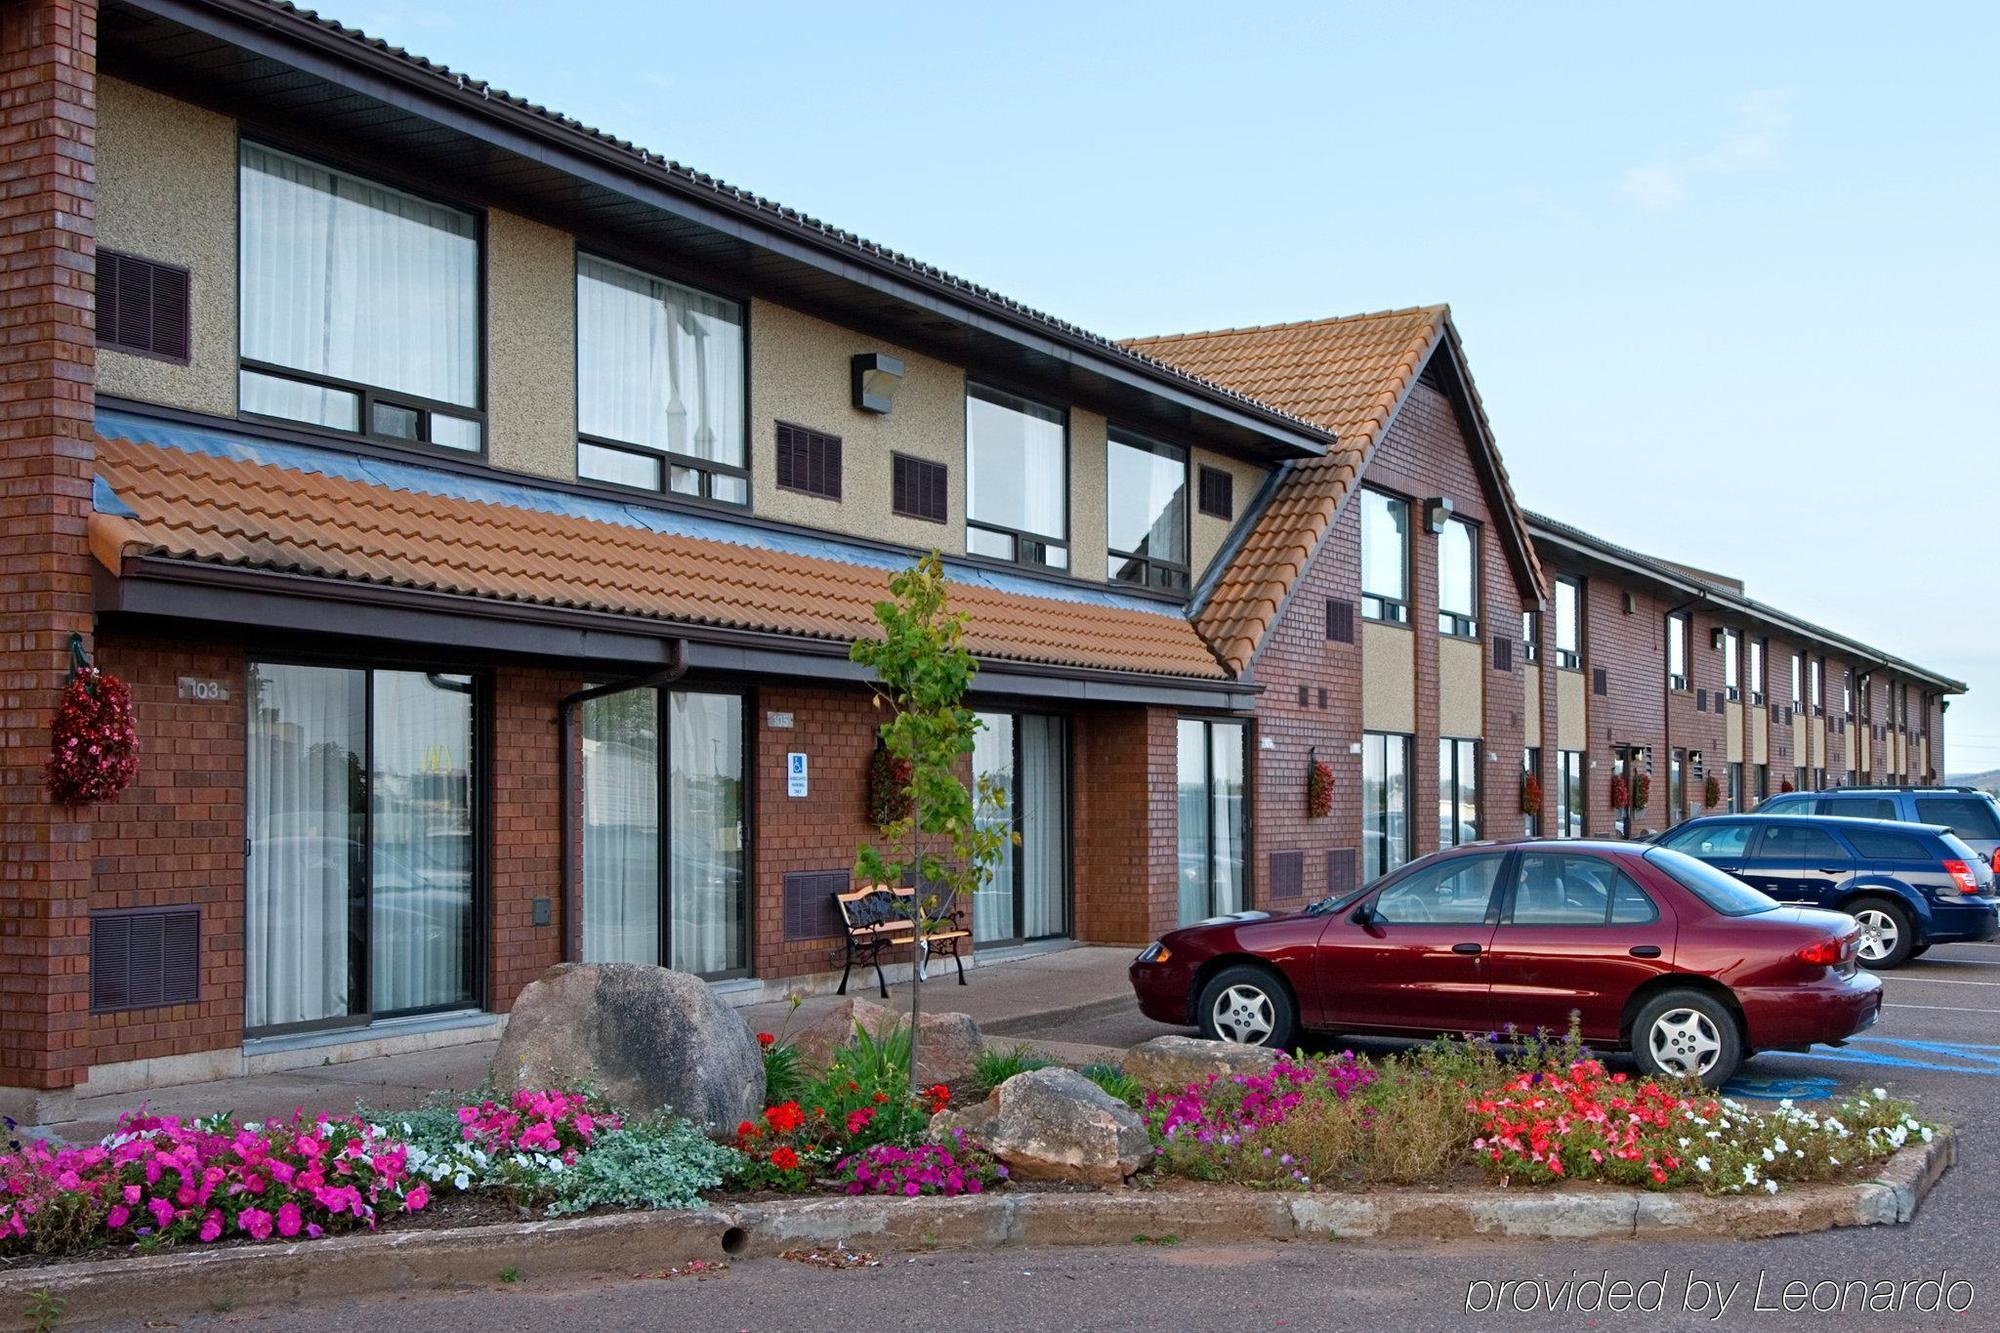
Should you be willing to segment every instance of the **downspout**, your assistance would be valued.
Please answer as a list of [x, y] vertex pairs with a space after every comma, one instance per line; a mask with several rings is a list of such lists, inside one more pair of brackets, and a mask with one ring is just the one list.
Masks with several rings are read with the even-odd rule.
[[560, 952], [563, 962], [581, 962], [580, 897], [577, 890], [578, 860], [574, 844], [576, 834], [573, 784], [572, 739], [575, 730], [574, 717], [577, 706], [590, 700], [635, 689], [654, 688], [673, 683], [685, 675], [688, 665], [685, 639], [670, 639], [671, 653], [669, 665], [640, 676], [576, 691], [558, 702], [558, 728], [560, 819], [559, 879], [560, 885]]

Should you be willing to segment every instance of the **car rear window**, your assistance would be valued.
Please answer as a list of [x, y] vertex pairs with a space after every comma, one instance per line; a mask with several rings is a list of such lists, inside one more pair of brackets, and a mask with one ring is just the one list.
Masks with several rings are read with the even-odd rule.
[[1940, 839], [1950, 857], [1965, 861], [1970, 865], [1977, 867], [1982, 859], [1979, 854], [1954, 833], [1945, 833]]
[[1917, 817], [1920, 822], [1950, 827], [1959, 837], [1980, 840], [2000, 840], [2000, 813], [1991, 801], [1977, 796], [1920, 796], [1916, 798]]
[[1914, 861], [1930, 859], [1918, 839], [1904, 834], [1871, 830], [1861, 831], [1847, 831], [1845, 835], [1862, 858], [1874, 860]]
[[1735, 917], [1748, 916], [1772, 910], [1780, 906], [1777, 902], [1744, 882], [1697, 859], [1664, 847], [1652, 847], [1644, 853], [1645, 858], [1719, 914]]
[[1811, 797], [1797, 795], [1781, 795], [1767, 799], [1758, 806], [1758, 813], [1790, 815], [1803, 815], [1811, 812]]

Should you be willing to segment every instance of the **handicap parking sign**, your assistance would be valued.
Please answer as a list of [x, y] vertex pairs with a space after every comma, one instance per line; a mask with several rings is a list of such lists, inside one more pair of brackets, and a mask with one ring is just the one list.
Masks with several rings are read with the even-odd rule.
[[803, 752], [792, 752], [787, 754], [787, 796], [793, 798], [805, 797], [808, 793], [808, 755]]

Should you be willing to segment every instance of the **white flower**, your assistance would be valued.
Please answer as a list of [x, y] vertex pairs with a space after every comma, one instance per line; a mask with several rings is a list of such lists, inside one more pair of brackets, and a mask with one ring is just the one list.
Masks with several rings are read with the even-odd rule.
[[1698, 1171], [1704, 1173], [1708, 1173], [1711, 1169], [1711, 1160], [1705, 1155], [1695, 1158], [1695, 1165]]
[[1756, 1184], [1758, 1177], [1757, 1167], [1753, 1164], [1746, 1164], [1743, 1168], [1743, 1179], [1745, 1184]]
[[1774, 1138], [1773, 1147], [1777, 1153], [1785, 1153], [1788, 1149], [1788, 1145], [1781, 1135], [1780, 1137]]
[[1933, 1140], [1934, 1133], [1931, 1127], [1925, 1125], [1920, 1132], [1923, 1142], [1928, 1143]]
[[1775, 1161], [1775, 1155], [1772, 1149], [1768, 1147], [1762, 1150], [1762, 1156], [1764, 1161], [1769, 1162]]
[[1880, 1100], [1885, 1100], [1887, 1096], [1886, 1090], [1880, 1086], [1872, 1088], [1872, 1094], [1875, 1099]]
[[1778, 1182], [1774, 1180], [1767, 1180], [1763, 1183], [1767, 1193], [1774, 1194], [1778, 1192], [1779, 1188]]
[[1691, 1140], [1686, 1137], [1680, 1137], [1677, 1141], [1679, 1147], [1685, 1149], [1690, 1146]]

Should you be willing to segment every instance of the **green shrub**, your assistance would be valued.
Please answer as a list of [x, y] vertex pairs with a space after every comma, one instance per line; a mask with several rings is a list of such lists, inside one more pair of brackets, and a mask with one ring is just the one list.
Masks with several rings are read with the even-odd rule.
[[989, 1093], [1015, 1075], [1032, 1070], [1049, 1067], [1053, 1062], [1033, 1055], [1027, 1044], [1021, 1044], [1008, 1051], [985, 1050], [976, 1058], [973, 1079], [983, 1093]]
[[679, 1209], [700, 1207], [703, 1193], [720, 1187], [725, 1178], [736, 1173], [742, 1154], [713, 1142], [687, 1121], [669, 1117], [656, 1117], [604, 1133], [574, 1163], [551, 1177], [553, 1196], [546, 1209], [552, 1215], [576, 1214], [598, 1206], [630, 1208]]
[[907, 1024], [897, 1023], [872, 1033], [858, 1024], [851, 1039], [834, 1053], [826, 1071], [809, 1085], [798, 1102], [809, 1119], [806, 1131], [816, 1137], [840, 1138], [848, 1152], [879, 1143], [909, 1144], [919, 1140], [927, 1128], [934, 1099], [914, 1096], [910, 1078], [911, 1034]]
[[800, 1067], [797, 1047], [783, 1040], [775, 1040], [763, 1046], [763, 1060], [766, 1083], [765, 1100], [766, 1105], [799, 1100], [805, 1091], [807, 1085]]
[[1143, 1103], [1145, 1090], [1138, 1080], [1125, 1073], [1115, 1066], [1107, 1063], [1096, 1063], [1083, 1067], [1079, 1072], [1111, 1097], [1135, 1108]]

